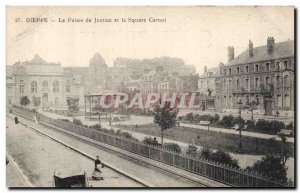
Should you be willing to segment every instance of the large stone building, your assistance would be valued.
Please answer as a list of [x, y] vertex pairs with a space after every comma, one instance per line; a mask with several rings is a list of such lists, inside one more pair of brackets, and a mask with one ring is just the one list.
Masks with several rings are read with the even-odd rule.
[[220, 66], [220, 76], [216, 78], [219, 83], [216, 94], [217, 102], [220, 107], [219, 111], [224, 112], [238, 112], [239, 108], [243, 108], [248, 103], [254, 101], [258, 102], [258, 106], [254, 113], [264, 115], [274, 115], [278, 112], [282, 115], [286, 115], [293, 116], [294, 110], [294, 71], [295, 67], [294, 54], [294, 41], [290, 40], [276, 43], [274, 37], [268, 37], [267, 44], [263, 46], [255, 47], [251, 41], [249, 41], [248, 49], [243, 52], [235, 58], [234, 55], [234, 47], [228, 47], [228, 64]]
[[[56, 63], [49, 63], [44, 60], [37, 55], [30, 61], [20, 62], [16, 63], [12, 66], [7, 66], [7, 89], [8, 105], [17, 104], [15, 105], [20, 105], [20, 98], [23, 96], [27, 96], [31, 102], [29, 107], [46, 108], [59, 108], [67, 106], [67, 97], [75, 97], [79, 98], [80, 104], [83, 104], [84, 97], [83, 88], [81, 84], [81, 79], [80, 75], [65, 74], [63, 68], [60, 64]], [[33, 102], [33, 97], [39, 98], [41, 102], [39, 106], [35, 106]]]

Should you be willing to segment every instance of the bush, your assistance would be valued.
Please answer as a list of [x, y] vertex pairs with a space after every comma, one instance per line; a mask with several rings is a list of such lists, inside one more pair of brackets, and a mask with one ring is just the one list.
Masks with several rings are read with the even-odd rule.
[[265, 120], [261, 119], [259, 119], [256, 124], [255, 129], [256, 130], [264, 133], [273, 134], [277, 134], [280, 130], [285, 128], [285, 124], [282, 122], [276, 120], [270, 121]]
[[193, 122], [194, 118], [194, 117], [193, 113], [188, 113], [186, 116], [186, 120], [192, 122]]
[[208, 121], [213, 122], [214, 118], [213, 116], [209, 115], [204, 115], [200, 116], [200, 121]]
[[81, 120], [74, 118], [73, 121], [74, 124], [78, 126], [83, 126], [83, 122], [82, 124]]
[[192, 145], [188, 145], [187, 152], [185, 153], [191, 155], [195, 156], [197, 154], [197, 150], [198, 148], [196, 146]]
[[286, 127], [286, 129], [290, 130], [294, 130], [293, 122], [291, 121]]
[[178, 144], [174, 143], [164, 143], [164, 148], [174, 151], [174, 152], [181, 153], [181, 148]]
[[217, 114], [215, 114], [213, 118], [213, 122], [216, 123], [220, 120], [220, 116]]
[[281, 158], [279, 157], [267, 155], [268, 156], [261, 158], [263, 159], [258, 161], [252, 166], [254, 167], [247, 167], [247, 170], [254, 171], [264, 175], [270, 178], [273, 180], [283, 183], [287, 183], [287, 169], [281, 161]]
[[151, 145], [157, 145], [157, 142], [154, 138], [150, 137], [146, 137], [142, 140], [142, 144], [143, 143]]
[[223, 151], [217, 150], [219, 151], [213, 152], [212, 150], [208, 149], [204, 149], [201, 153], [201, 156], [208, 160], [223, 164], [236, 168], [240, 168], [240, 166], [238, 164], [237, 160], [233, 159], [229, 154]]
[[219, 125], [225, 127], [225, 128], [229, 128], [233, 127], [232, 123], [234, 119], [235, 118], [231, 115], [227, 116], [224, 116], [222, 120], [220, 122], [219, 120]]
[[232, 121], [232, 126], [235, 126], [233, 125], [237, 124], [241, 127], [239, 128], [243, 128], [245, 124], [245, 120], [241, 117], [237, 116], [239, 117], [235, 117]]
[[102, 128], [100, 124], [96, 124], [89, 127], [93, 129], [100, 130]]
[[246, 126], [247, 124], [249, 129], [254, 129], [255, 127], [255, 122], [254, 122], [251, 120], [247, 120], [245, 123]]

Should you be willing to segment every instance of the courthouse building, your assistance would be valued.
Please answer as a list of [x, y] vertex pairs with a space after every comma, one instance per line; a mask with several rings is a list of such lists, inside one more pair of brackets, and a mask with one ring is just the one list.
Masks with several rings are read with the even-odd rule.
[[79, 98], [80, 104], [83, 104], [83, 88], [81, 84], [81, 77], [78, 75], [73, 75], [69, 73], [65, 74], [64, 69], [59, 63], [49, 63], [47, 62], [37, 55], [30, 61], [20, 62], [16, 63], [12, 66], [7, 66], [7, 93], [8, 105], [17, 104], [15, 105], [20, 105], [20, 98], [23, 96], [27, 96], [31, 102], [29, 107], [34, 107], [33, 100], [34, 97], [39, 98], [41, 102], [38, 108], [42, 108], [46, 109], [50, 108], [56, 108], [67, 107], [67, 97], [75, 97]]
[[249, 41], [248, 49], [246, 50], [236, 57], [234, 57], [234, 47], [228, 47], [228, 64], [220, 66], [220, 75], [216, 80], [221, 83], [217, 88], [217, 102], [220, 107], [219, 111], [224, 112], [238, 112], [239, 108], [243, 108], [248, 102], [255, 101], [258, 103], [257, 111], [255, 110], [254, 114], [268, 115], [274, 115], [278, 112], [282, 115], [293, 115], [294, 109], [294, 71], [295, 67], [294, 54], [294, 41], [290, 40], [276, 43], [274, 37], [267, 37], [267, 44], [263, 46], [255, 47], [253, 43]]

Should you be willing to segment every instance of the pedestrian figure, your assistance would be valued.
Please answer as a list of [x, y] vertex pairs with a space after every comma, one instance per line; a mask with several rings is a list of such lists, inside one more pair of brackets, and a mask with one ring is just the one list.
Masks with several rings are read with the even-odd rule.
[[276, 112], [276, 117], [279, 117], [279, 113], [280, 114], [278, 110]]
[[99, 156], [96, 156], [96, 159], [94, 163], [95, 163], [94, 171], [92, 177], [92, 179], [97, 180], [104, 180], [101, 169], [102, 168], [104, 167], [103, 163], [100, 161]]

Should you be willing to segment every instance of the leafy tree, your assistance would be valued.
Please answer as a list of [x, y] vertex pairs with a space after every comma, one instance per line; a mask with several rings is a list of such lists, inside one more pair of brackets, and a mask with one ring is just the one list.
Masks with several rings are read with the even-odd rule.
[[281, 143], [279, 147], [280, 151], [279, 155], [281, 159], [283, 165], [285, 165], [287, 160], [291, 157], [293, 157], [294, 153], [293, 150], [289, 144], [287, 143], [286, 138], [285, 136], [281, 134], [280, 136], [281, 140], [282, 143]]
[[247, 167], [247, 170], [254, 171], [262, 174], [272, 179], [269, 180], [275, 180], [282, 183], [287, 183], [287, 169], [283, 163], [282, 162], [281, 158], [277, 156], [267, 155], [268, 156], [261, 158], [263, 159], [258, 161], [252, 166], [254, 167]]
[[33, 96], [32, 99], [33, 105], [36, 107], [40, 106], [41, 102], [41, 101], [40, 97]]
[[143, 138], [142, 143], [148, 144], [151, 145], [157, 145], [157, 142], [154, 138], [150, 137], [144, 137], [144, 140]]
[[250, 101], [252, 102], [247, 103], [245, 108], [249, 110], [251, 113], [251, 117], [252, 123], [254, 121], [254, 117], [253, 116], [254, 110], [256, 110], [259, 104], [259, 103], [255, 101]]
[[70, 112], [78, 112], [79, 110], [79, 100], [78, 98], [74, 98], [68, 97], [67, 100], [68, 110], [68, 114], [70, 114]]
[[178, 113], [177, 109], [172, 109], [169, 104], [167, 104], [162, 108], [158, 105], [155, 106], [153, 113], [154, 119], [154, 123], [156, 123], [160, 126], [161, 130], [161, 145], [163, 145], [163, 131], [173, 127], [176, 125], [176, 118]]
[[20, 99], [20, 103], [21, 107], [24, 106], [26, 106], [30, 104], [30, 100], [29, 100], [28, 96], [22, 96]]

